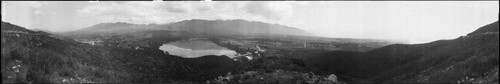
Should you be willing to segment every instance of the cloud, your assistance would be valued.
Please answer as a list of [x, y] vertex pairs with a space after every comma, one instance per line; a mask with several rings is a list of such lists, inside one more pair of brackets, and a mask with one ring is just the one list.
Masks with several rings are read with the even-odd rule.
[[160, 6], [167, 11], [175, 13], [186, 13], [197, 12], [201, 12], [208, 11], [213, 9], [214, 2], [162, 2], [158, 4], [160, 5]]
[[157, 23], [159, 24], [177, 21], [189, 19], [242, 19], [256, 21], [260, 21], [272, 23], [283, 21], [288, 18], [292, 16], [294, 12], [293, 7], [307, 5], [307, 2], [239, 2], [93, 2], [88, 5], [79, 11], [81, 16], [83, 16], [91, 18], [95, 18], [103, 22], [118, 22], [116, 21], [135, 23], [143, 24], [152, 23]]
[[163, 3], [159, 4], [160, 8], [165, 10], [169, 12], [176, 13], [186, 13], [190, 11], [190, 6], [191, 8], [190, 4], [189, 4], [182, 2], [171, 2], [167, 3]]
[[[2, 1], [2, 10], [6, 10], [4, 9], [7, 8], [15, 8], [20, 10], [23, 9], [31, 10], [35, 10], [34, 13], [35, 14], [43, 14], [43, 12], [39, 10], [36, 10], [39, 8], [45, 5], [47, 5], [47, 3], [46, 2], [34, 1]], [[2, 14], [6, 14], [4, 13], [6, 12], [2, 11]]]
[[206, 1], [204, 2], [200, 2], [195, 5], [197, 5], [196, 10], [199, 12], [204, 12], [209, 11], [214, 9], [214, 6], [215, 2], [210, 2]]
[[79, 11], [80, 15], [86, 17], [95, 18], [104, 22], [114, 22], [118, 21], [136, 23], [142, 24], [143, 23], [160, 23], [161, 21], [162, 20], [167, 18], [157, 16], [163, 14], [163, 11], [159, 9], [162, 8], [157, 4], [159, 3], [133, 2], [95, 2], [97, 3], [92, 3]]
[[247, 13], [263, 17], [264, 18], [272, 20], [282, 20], [288, 18], [292, 16], [294, 12], [293, 10], [293, 6], [288, 2], [248, 2], [244, 7], [244, 11], [245, 9]]
[[45, 15], [45, 13], [39, 10], [37, 10], [33, 13], [36, 15]]
[[135, 23], [143, 24], [152, 23], [164, 23], [178, 20], [179, 19], [185, 18], [194, 14], [202, 12], [209, 11], [213, 9], [213, 3], [205, 2], [94, 2], [80, 10], [79, 11], [81, 16], [96, 18], [105, 22], [114, 22], [119, 21]]
[[47, 2], [37, 1], [2, 1], [2, 6], [8, 6], [23, 7], [38, 8], [42, 7], [43, 6], [48, 4]]
[[38, 8], [42, 6], [48, 4], [44, 2], [32, 1], [22, 1], [20, 2], [14, 2], [16, 3], [20, 4], [18, 5], [33, 7], [34, 8]]

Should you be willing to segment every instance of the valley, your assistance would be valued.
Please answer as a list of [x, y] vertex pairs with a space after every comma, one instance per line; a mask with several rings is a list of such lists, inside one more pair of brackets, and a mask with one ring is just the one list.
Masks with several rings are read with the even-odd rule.
[[[138, 25], [126, 23], [105, 23], [80, 30], [63, 33], [52, 33], [36, 32], [2, 21], [2, 80], [9, 82], [76, 83], [102, 82], [135, 83], [279, 83], [283, 84], [294, 83], [404, 83], [408, 82], [429, 83], [498, 83], [498, 22], [482, 27], [470, 34], [451, 40], [442, 40], [421, 44], [402, 44], [392, 41], [367, 39], [328, 38], [313, 36], [295, 29], [276, 25], [240, 20], [221, 21], [199, 20], [188, 20], [175, 23], [160, 25]], [[235, 28], [243, 31], [229, 30], [223, 28]], [[284, 31], [292, 31], [301, 33], [281, 33]], [[279, 27], [278, 30], [264, 29]], [[249, 55], [252, 59], [242, 57]], [[207, 27], [200, 25], [212, 25]]]

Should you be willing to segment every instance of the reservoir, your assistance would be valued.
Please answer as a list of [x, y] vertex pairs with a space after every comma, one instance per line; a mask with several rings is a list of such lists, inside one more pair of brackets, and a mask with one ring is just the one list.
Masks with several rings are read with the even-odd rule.
[[234, 51], [221, 46], [219, 46], [211, 41], [204, 39], [188, 39], [190, 40], [179, 41], [167, 43], [162, 45], [159, 49], [167, 52], [172, 55], [180, 56], [186, 58], [194, 58], [209, 55], [216, 55], [220, 56], [223, 55], [227, 56], [231, 58], [235, 57], [237, 53]]

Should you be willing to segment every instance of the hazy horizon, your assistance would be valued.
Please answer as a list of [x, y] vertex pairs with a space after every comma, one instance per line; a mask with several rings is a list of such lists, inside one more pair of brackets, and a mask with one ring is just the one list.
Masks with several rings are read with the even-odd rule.
[[337, 38], [381, 39], [396, 40], [405, 40], [411, 43], [422, 43], [445, 39], [453, 39], [471, 32], [482, 26], [498, 21], [499, 8], [498, 1], [434, 1], [430, 2], [424, 1], [357, 1], [353, 2], [335, 1], [330, 2], [326, 1], [319, 2], [293, 1], [259, 2], [89, 2], [85, 1], [71, 2], [62, 2], [52, 1], [48, 2], [38, 1], [18, 1], [14, 2], [2, 1], [2, 21], [8, 22], [31, 29], [41, 29], [51, 31], [69, 31], [92, 26], [96, 24], [108, 22], [125, 22], [139, 24], [151, 24], [149, 23], [161, 24], [192, 19], [202, 19], [211, 20], [220, 19], [224, 20], [231, 19], [242, 19], [252, 21], [258, 21], [270, 23], [275, 23], [298, 28], [319, 36]]

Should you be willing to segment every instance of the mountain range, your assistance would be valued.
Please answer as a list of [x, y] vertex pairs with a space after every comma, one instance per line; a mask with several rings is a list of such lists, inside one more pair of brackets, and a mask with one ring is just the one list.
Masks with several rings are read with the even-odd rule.
[[[166, 24], [156, 24], [142, 25], [119, 22], [115, 23], [103, 23], [79, 30], [62, 33], [48, 33], [41, 31], [33, 31], [5, 22], [1, 22], [2, 50], [2, 83], [88, 83], [97, 82], [120, 83], [245, 83], [279, 83], [283, 84], [296, 83], [410, 83], [498, 83], [499, 43], [498, 21], [480, 28], [467, 35], [451, 40], [442, 40], [421, 44], [395, 44], [390, 42], [377, 40], [321, 38], [296, 28], [273, 24], [240, 20], [188, 20]], [[218, 45], [234, 50], [239, 53], [250, 52], [254, 50], [253, 46], [258, 45], [267, 51], [262, 53], [263, 57], [252, 60], [242, 61], [236, 61], [228, 57], [210, 55], [197, 58], [184, 58], [167, 54], [157, 48], [165, 43], [192, 38], [206, 38]], [[87, 44], [82, 41], [94, 41], [100, 43], [94, 44]], [[331, 80], [332, 75], [339, 79]]]
[[145, 31], [154, 31], [159, 30], [172, 31], [187, 32], [192, 34], [209, 35], [243, 35], [241, 36], [250, 35], [258, 36], [263, 35], [263, 36], [276, 35], [282, 35], [305, 36], [314, 36], [314, 35], [305, 31], [292, 27], [276, 24], [269, 24], [261, 22], [248, 21], [244, 20], [209, 20], [193, 19], [191, 20], [187, 20], [165, 24], [134, 24], [122, 22], [108, 23], [103, 23], [99, 24], [86, 28], [82, 29], [65, 33], [70, 34], [84, 34], [107, 33], [125, 33]]

